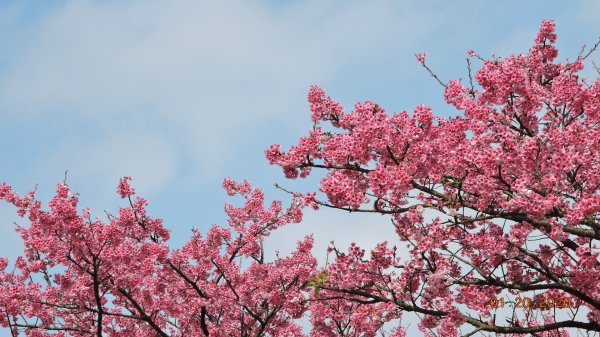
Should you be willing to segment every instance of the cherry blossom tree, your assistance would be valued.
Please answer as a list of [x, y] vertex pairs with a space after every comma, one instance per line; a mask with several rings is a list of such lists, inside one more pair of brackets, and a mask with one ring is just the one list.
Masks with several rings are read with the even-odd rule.
[[[92, 217], [91, 209], [78, 209], [78, 196], [65, 184], [58, 184], [55, 197], [44, 208], [33, 192], [20, 196], [5, 184], [0, 185], [0, 198], [15, 206], [19, 215], [27, 218], [29, 225], [17, 227], [26, 249], [13, 266], [0, 257], [0, 325], [9, 329], [13, 336], [306, 336], [299, 319], [308, 316], [310, 336], [407, 336], [402, 316], [411, 313], [420, 317], [418, 328], [427, 336], [511, 335], [568, 336], [571, 330], [591, 334], [600, 332], [600, 80], [589, 81], [580, 76], [584, 62], [596, 46], [565, 63], [558, 62], [553, 21], [544, 21], [529, 53], [487, 60], [469, 51], [469, 82], [442, 82], [445, 100], [459, 111], [453, 119], [437, 116], [423, 104], [408, 112], [389, 114], [374, 102], [357, 103], [350, 113], [318, 87], [311, 87], [308, 97], [314, 128], [287, 152], [275, 144], [265, 152], [270, 163], [281, 166], [287, 178], [306, 177], [318, 168], [324, 173], [317, 193], [291, 193], [291, 203], [286, 208], [279, 200], [265, 206], [263, 191], [226, 178], [223, 185], [228, 194], [245, 200], [241, 208], [227, 203], [228, 226], [213, 226], [204, 234], [196, 230], [182, 249], [169, 248], [169, 231], [146, 211], [147, 201], [136, 195], [127, 176], [120, 181], [117, 191], [127, 204], [105, 220]], [[313, 237], [304, 237], [290, 256], [266, 260], [263, 244], [271, 232], [287, 224], [301, 222], [304, 207], [368, 213], [389, 218], [398, 235], [367, 252], [354, 243], [347, 250], [331, 245], [329, 261], [321, 266], [311, 254]], [[471, 62], [482, 62], [481, 68], [471, 77]], [[416, 58], [427, 69], [425, 53]]]
[[[314, 128], [286, 153], [275, 144], [266, 151], [269, 161], [282, 167], [287, 178], [306, 177], [315, 169], [325, 170], [319, 189], [326, 199], [320, 200], [315, 192], [304, 196], [313, 207], [328, 207], [351, 212], [364, 212], [388, 216], [399, 236], [390, 243], [382, 243], [368, 253], [354, 244], [347, 252], [331, 247], [335, 260], [322, 267], [314, 283], [314, 298], [309, 308], [315, 336], [375, 336], [385, 323], [398, 318], [405, 312], [414, 312], [421, 318], [419, 328], [428, 336], [453, 336], [478, 333], [527, 334], [542, 336], [566, 336], [569, 328], [600, 333], [600, 83], [597, 78], [591, 81], [580, 76], [584, 61], [599, 44], [569, 62], [558, 63], [554, 22], [544, 21], [528, 54], [485, 60], [473, 51], [468, 51], [469, 81], [442, 82], [445, 101], [459, 110], [454, 118], [437, 117], [428, 106], [418, 105], [413, 112], [386, 113], [382, 107], [370, 101], [355, 104], [353, 111], [347, 113], [319, 87], [311, 87], [308, 97]], [[481, 68], [472, 77], [470, 70], [472, 61], [482, 62]], [[418, 61], [428, 70], [424, 54], [417, 55]], [[392, 336], [403, 336], [405, 332], [399, 327]]]
[[20, 198], [7, 184], [0, 187], [0, 198], [17, 206], [19, 215], [29, 214], [30, 226], [17, 228], [25, 243], [25, 256], [17, 259], [14, 270], [7, 273], [7, 259], [0, 259], [0, 324], [9, 328], [14, 337], [23, 332], [28, 336], [273, 336], [301, 336], [302, 328], [293, 321], [306, 311], [303, 291], [309, 282], [317, 261], [311, 254], [312, 236], [299, 241], [297, 250], [287, 257], [265, 262], [261, 243], [271, 231], [288, 223], [301, 221], [301, 199], [295, 198], [287, 209], [277, 200], [265, 209], [263, 193], [246, 182], [239, 183], [226, 179], [223, 185], [230, 195], [238, 194], [247, 199], [241, 209], [227, 203], [225, 210], [229, 217], [229, 227], [213, 226], [204, 237], [196, 229], [192, 237], [181, 249], [171, 250], [168, 245], [169, 234], [160, 221], [146, 214], [147, 201], [135, 195], [127, 176], [119, 184], [118, 193], [130, 202], [106, 223], [92, 218], [88, 209], [77, 211], [78, 198], [63, 184], [58, 185], [56, 196], [48, 203], [49, 209], [44, 211], [32, 192]]

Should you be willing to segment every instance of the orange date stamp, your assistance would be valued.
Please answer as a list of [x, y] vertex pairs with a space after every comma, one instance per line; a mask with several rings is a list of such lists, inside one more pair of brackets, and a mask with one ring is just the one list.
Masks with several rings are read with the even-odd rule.
[[509, 307], [511, 308], [534, 309], [541, 309], [539, 310], [558, 308], [574, 308], [571, 298], [565, 297], [539, 297], [535, 300], [528, 297], [517, 297], [514, 301], [510, 301], [502, 297], [490, 297], [488, 301], [489, 306], [494, 309]]

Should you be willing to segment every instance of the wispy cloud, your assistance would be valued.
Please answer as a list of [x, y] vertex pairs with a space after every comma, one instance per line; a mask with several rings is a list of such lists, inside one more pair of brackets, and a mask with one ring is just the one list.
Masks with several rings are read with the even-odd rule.
[[[231, 3], [184, 1], [175, 6], [168, 2], [110, 2], [74, 1], [48, 12], [15, 51], [19, 55], [9, 68], [2, 69], [0, 80], [0, 108], [13, 118], [29, 118], [33, 122], [52, 118], [86, 120], [99, 130], [108, 131], [122, 120], [129, 121], [133, 116], [152, 120], [145, 127], [155, 129], [166, 125], [174, 136], [172, 143], [185, 149], [185, 153], [194, 159], [197, 165], [220, 165], [236, 156], [229, 151], [233, 139], [239, 137], [250, 138], [254, 127], [266, 131], [269, 127], [267, 120], [285, 117], [293, 121], [304, 117], [290, 113], [304, 108], [302, 101], [307, 87], [314, 82], [325, 82], [352, 66], [371, 63], [385, 55], [384, 48], [400, 37], [404, 45], [418, 39], [421, 33], [412, 29], [417, 24], [418, 16], [397, 11], [398, 7], [390, 4], [379, 7], [362, 5], [332, 6], [313, 1], [277, 9], [251, 2], [235, 1]], [[211, 161], [202, 160], [209, 155]]]

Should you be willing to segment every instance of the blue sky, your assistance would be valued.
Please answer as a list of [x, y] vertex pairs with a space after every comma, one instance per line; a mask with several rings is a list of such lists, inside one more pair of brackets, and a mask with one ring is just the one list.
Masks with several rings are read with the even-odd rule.
[[[149, 200], [151, 214], [164, 219], [173, 234], [173, 246], [183, 245], [193, 226], [204, 230], [213, 223], [225, 223], [222, 204], [228, 199], [220, 186], [224, 177], [245, 178], [263, 189], [269, 198], [287, 198], [271, 186], [276, 182], [295, 190], [316, 190], [317, 180], [285, 181], [279, 168], [269, 166], [262, 151], [272, 143], [291, 145], [312, 126], [305, 97], [310, 84], [319, 84], [349, 109], [357, 101], [372, 100], [391, 112], [414, 108], [419, 102], [432, 106], [437, 114], [449, 116], [457, 112], [443, 103], [441, 87], [419, 66], [413, 54], [428, 50], [428, 63], [443, 80], [466, 77], [465, 52], [472, 48], [484, 56], [527, 51], [542, 19], [551, 18], [557, 22], [561, 58], [576, 56], [583, 44], [592, 45], [600, 35], [600, 4], [596, 1], [306, 1], [57, 1], [51, 2], [4, 0], [0, 4], [0, 139], [2, 146], [1, 179], [23, 193], [37, 185], [39, 199], [47, 200], [68, 169], [68, 184], [81, 195], [81, 206], [90, 206], [98, 216], [123, 204], [114, 191], [120, 176], [132, 175], [138, 192]], [[289, 253], [295, 241], [312, 232], [316, 240], [315, 255], [322, 257], [329, 241], [334, 240], [342, 246], [354, 241], [368, 248], [385, 239], [393, 240], [393, 230], [384, 218], [349, 215], [325, 210], [318, 213], [307, 213], [303, 224], [289, 226], [276, 232], [265, 247]], [[17, 257], [21, 248], [12, 222], [24, 223], [7, 204], [0, 204], [0, 256]]]

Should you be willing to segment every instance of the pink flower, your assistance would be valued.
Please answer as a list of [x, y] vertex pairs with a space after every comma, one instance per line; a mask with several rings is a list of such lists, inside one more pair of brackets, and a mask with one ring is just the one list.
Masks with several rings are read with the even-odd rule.
[[118, 194], [123, 198], [125, 198], [131, 196], [135, 194], [135, 190], [131, 187], [130, 182], [132, 179], [129, 175], [125, 177], [121, 178], [119, 183], [117, 189]]

